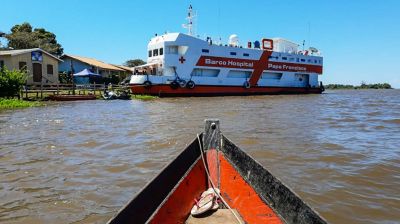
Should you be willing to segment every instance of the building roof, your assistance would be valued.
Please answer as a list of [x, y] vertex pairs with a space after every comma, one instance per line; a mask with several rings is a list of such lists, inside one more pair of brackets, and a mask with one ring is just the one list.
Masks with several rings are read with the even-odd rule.
[[59, 61], [63, 61], [61, 59], [47, 52], [42, 49], [38, 48], [30, 48], [32, 49], [28, 49], [10, 50], [0, 51], [0, 55], [6, 55], [13, 56], [28, 53], [35, 51], [40, 51], [45, 54]]
[[124, 71], [124, 69], [122, 69], [113, 65], [105, 63], [101, 61], [94, 59], [80, 56], [70, 55], [65, 54], [65, 55], [62, 56], [62, 58], [68, 57], [82, 62], [90, 65], [93, 66], [107, 70]]
[[120, 65], [114, 65], [113, 63], [113, 66], [115, 66], [127, 71], [132, 72], [133, 71], [133, 67], [131, 67]]

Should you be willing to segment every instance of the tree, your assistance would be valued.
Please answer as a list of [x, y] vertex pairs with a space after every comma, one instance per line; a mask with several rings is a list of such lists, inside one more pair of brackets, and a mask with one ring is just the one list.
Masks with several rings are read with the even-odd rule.
[[19, 49], [40, 48], [54, 55], [59, 56], [63, 55], [63, 49], [61, 45], [57, 42], [55, 34], [45, 30], [44, 28], [35, 28], [32, 32], [32, 27], [29, 23], [25, 23], [18, 25], [13, 26], [11, 29], [11, 33], [4, 35], [8, 41], [8, 48]]
[[5, 33], [0, 30], [0, 50], [5, 49], [5, 46], [2, 42], [5, 38], [6, 33]]
[[139, 59], [135, 59], [131, 60], [127, 60], [123, 65], [129, 67], [134, 67], [146, 64], [143, 60]]

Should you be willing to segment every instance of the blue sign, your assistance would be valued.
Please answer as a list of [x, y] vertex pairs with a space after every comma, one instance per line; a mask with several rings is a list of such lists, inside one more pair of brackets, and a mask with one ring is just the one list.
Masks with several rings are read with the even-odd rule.
[[43, 59], [42, 52], [40, 51], [35, 51], [31, 52], [31, 57], [32, 61], [41, 61], [39, 62], [43, 61]]

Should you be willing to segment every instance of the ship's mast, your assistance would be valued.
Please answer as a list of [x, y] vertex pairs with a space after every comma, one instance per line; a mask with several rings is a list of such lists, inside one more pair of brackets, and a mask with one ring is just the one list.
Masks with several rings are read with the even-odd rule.
[[193, 36], [195, 35], [194, 30], [194, 19], [195, 15], [191, 4], [188, 9], [188, 15], [186, 19], [188, 20], [188, 23], [187, 24], [183, 24], [183, 27], [187, 29], [188, 29], [188, 35]]

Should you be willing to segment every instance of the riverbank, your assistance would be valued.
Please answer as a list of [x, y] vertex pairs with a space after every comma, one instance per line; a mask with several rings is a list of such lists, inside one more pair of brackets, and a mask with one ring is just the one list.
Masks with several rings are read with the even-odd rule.
[[43, 106], [44, 104], [44, 103], [37, 101], [29, 101], [14, 99], [4, 99], [0, 98], [0, 110], [6, 109], [10, 109], [25, 108], [30, 107]]
[[362, 84], [358, 86], [339, 84], [328, 84], [324, 86], [326, 90], [327, 89], [392, 89], [391, 85], [387, 83], [383, 83], [369, 84], [362, 83]]

